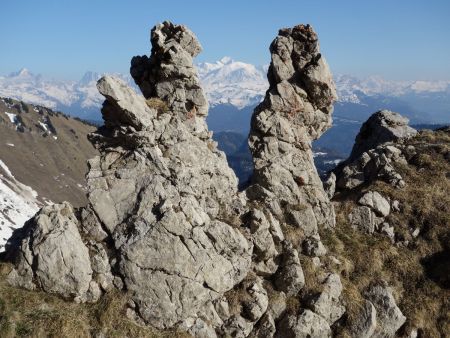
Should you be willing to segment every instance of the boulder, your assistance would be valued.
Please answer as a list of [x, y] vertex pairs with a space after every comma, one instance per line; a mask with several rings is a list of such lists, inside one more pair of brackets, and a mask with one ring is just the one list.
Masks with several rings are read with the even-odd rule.
[[342, 304], [340, 297], [342, 290], [342, 284], [339, 275], [332, 273], [326, 277], [323, 283], [323, 291], [315, 297], [313, 299], [311, 302], [311, 308], [315, 313], [320, 315], [327, 321], [330, 326], [334, 324], [345, 312], [345, 308]]
[[377, 217], [368, 206], [358, 206], [353, 209], [349, 216], [349, 220], [351, 225], [353, 229], [361, 231], [366, 233], [371, 234], [375, 231], [378, 226], [382, 221], [382, 219]]
[[405, 322], [406, 318], [398, 307], [392, 294], [392, 290], [390, 287], [383, 285], [373, 285], [367, 290], [364, 295], [368, 301], [372, 303], [376, 310], [377, 325], [374, 333], [372, 337], [394, 337], [396, 333]]
[[276, 325], [274, 320], [270, 314], [266, 313], [261, 319], [258, 323], [258, 325], [253, 331], [250, 335], [249, 337], [254, 338], [269, 338], [273, 337], [276, 332]]
[[287, 337], [304, 338], [324, 338], [331, 337], [332, 333], [329, 325], [325, 319], [309, 310], [305, 309], [298, 315], [287, 314], [280, 323], [275, 336], [281, 338]]
[[409, 119], [395, 112], [386, 110], [382, 110], [373, 114], [362, 126], [359, 133], [356, 138], [355, 143], [348, 161], [353, 161], [369, 150], [375, 148], [384, 143], [397, 141], [402, 139], [406, 139], [414, 136], [417, 132], [416, 130], [408, 126]]
[[8, 254], [16, 265], [7, 278], [12, 285], [32, 289], [40, 289], [46, 292], [57, 294], [65, 298], [81, 301], [93, 301], [99, 298], [98, 287], [95, 282], [91, 284], [93, 272], [91, 266], [88, 248], [84, 243], [78, 230], [78, 221], [74, 214], [72, 206], [67, 202], [44, 207], [15, 234], [7, 247]]
[[371, 338], [375, 331], [377, 325], [376, 316], [376, 309], [370, 301], [365, 300], [359, 312], [356, 317], [351, 324], [350, 331], [351, 329], [352, 337], [357, 338]]
[[225, 337], [229, 337], [244, 338], [249, 336], [252, 331], [254, 327], [253, 323], [245, 319], [239, 315], [233, 315], [229, 320], [225, 322], [221, 329], [221, 334]]
[[324, 189], [330, 199], [332, 199], [335, 193], [336, 187], [336, 177], [335, 173], [331, 172], [323, 183]]
[[367, 206], [369, 207], [376, 213], [380, 216], [385, 217], [389, 215], [390, 211], [390, 205], [389, 201], [382, 196], [382, 195], [375, 191], [368, 191], [359, 199], [358, 203], [361, 205]]
[[125, 125], [128, 125], [140, 130], [152, 125], [152, 120], [156, 115], [157, 111], [149, 107], [146, 102], [144, 97], [136, 94], [133, 89], [128, 86], [125, 82], [120, 79], [106, 75], [99, 80], [97, 84], [97, 88], [100, 94], [107, 98], [102, 109], [102, 113], [105, 124], [109, 127]]
[[312, 236], [305, 239], [303, 243], [303, 250], [305, 254], [309, 256], [316, 257], [324, 256], [327, 252], [327, 251], [325, 247], [321, 241], [319, 235], [315, 235], [317, 236]]
[[269, 301], [268, 297], [267, 292], [264, 288], [261, 280], [257, 280], [250, 285], [247, 290], [250, 296], [250, 300], [246, 301], [243, 306], [244, 317], [253, 322], [258, 321], [266, 311], [268, 307], [268, 303]]
[[278, 290], [285, 292], [287, 296], [295, 296], [303, 287], [305, 283], [305, 279], [298, 255], [298, 252], [288, 243], [284, 244], [282, 259], [279, 269], [276, 274], [275, 284]]

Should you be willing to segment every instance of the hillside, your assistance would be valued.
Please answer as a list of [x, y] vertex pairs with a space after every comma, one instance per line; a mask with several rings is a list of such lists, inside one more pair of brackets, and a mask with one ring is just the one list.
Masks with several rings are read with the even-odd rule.
[[[334, 198], [337, 214], [337, 227], [335, 232], [323, 232], [324, 242], [329, 249], [334, 261], [326, 261], [343, 275], [344, 298], [349, 306], [345, 321], [352, 321], [363, 314], [364, 302], [360, 295], [361, 290], [366, 290], [375, 281], [392, 286], [399, 307], [407, 319], [397, 335], [410, 338], [412, 333], [419, 337], [447, 337], [450, 330], [450, 267], [449, 263], [450, 215], [450, 131], [448, 127], [435, 131], [425, 130], [408, 139], [390, 142], [386, 145], [380, 145], [377, 149], [400, 149], [402, 155], [389, 161], [393, 172], [401, 178], [403, 183], [399, 186], [383, 174], [351, 189], [338, 188]], [[360, 219], [361, 211], [366, 212], [367, 199], [361, 198], [369, 193], [374, 195], [377, 202], [368, 207], [374, 210], [372, 216]], [[345, 333], [344, 324], [337, 332]], [[383, 202], [388, 209], [380, 209]]]
[[69, 201], [78, 207], [86, 204], [85, 174], [87, 170], [86, 160], [94, 156], [97, 152], [87, 139], [87, 134], [95, 130], [93, 126], [43, 107], [33, 105], [3, 97], [0, 101], [0, 157], [1, 163], [0, 176], [1, 185], [0, 214], [2, 234], [5, 230], [8, 235], [1, 236], [0, 246], [5, 242], [5, 236], [9, 237], [13, 228], [20, 226], [38, 210], [40, 206], [50, 203], [58, 203], [64, 201]]

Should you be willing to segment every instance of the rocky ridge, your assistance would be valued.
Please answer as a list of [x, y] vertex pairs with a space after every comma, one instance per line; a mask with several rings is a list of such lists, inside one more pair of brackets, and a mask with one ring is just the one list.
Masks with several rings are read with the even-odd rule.
[[[330, 337], [341, 326], [350, 327], [357, 335], [393, 337], [405, 320], [388, 286], [375, 284], [363, 294], [368, 303], [364, 313], [354, 321], [346, 321], [347, 304], [343, 301], [343, 286], [340, 275], [323, 262], [332, 260], [320, 234], [324, 231], [334, 232], [335, 212], [329, 197], [333, 195], [333, 179], [324, 191], [313, 161], [311, 142], [331, 126], [331, 115], [336, 95], [331, 73], [319, 49], [318, 37], [310, 25], [302, 25], [280, 30], [270, 49], [272, 60], [268, 73], [270, 87], [263, 102], [254, 111], [249, 142], [256, 170], [250, 188], [238, 193], [236, 177], [212, 139], [205, 122], [208, 107], [193, 65], [193, 59], [202, 49], [193, 32], [183, 26], [165, 22], [154, 27], [151, 33], [152, 55], [132, 58], [131, 73], [144, 95], [138, 94], [117, 78], [105, 76], [96, 85], [105, 99], [102, 110], [105, 125], [89, 137], [101, 154], [89, 161], [88, 186], [88, 206], [75, 210], [67, 203], [45, 207], [10, 239], [6, 255], [15, 265], [8, 277], [10, 284], [30, 289], [38, 289], [80, 302], [95, 302], [113, 289], [122, 290], [128, 296], [127, 315], [135, 321], [162, 329], [176, 327], [198, 337], [230, 336], [237, 337]], [[390, 208], [375, 192], [362, 197], [360, 203], [382, 218]]]

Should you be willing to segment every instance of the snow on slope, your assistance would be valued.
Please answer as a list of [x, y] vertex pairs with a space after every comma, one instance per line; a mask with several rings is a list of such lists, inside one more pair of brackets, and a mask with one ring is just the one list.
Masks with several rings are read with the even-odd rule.
[[29, 187], [16, 180], [9, 169], [4, 162], [0, 160], [0, 252], [4, 251], [4, 246], [6, 242], [10, 237], [15, 229], [22, 227], [26, 221], [32, 217], [39, 209], [41, 204], [37, 199], [37, 193]]

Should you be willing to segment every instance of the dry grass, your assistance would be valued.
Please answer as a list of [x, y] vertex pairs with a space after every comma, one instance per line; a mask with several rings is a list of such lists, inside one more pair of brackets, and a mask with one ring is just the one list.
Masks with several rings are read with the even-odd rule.
[[291, 225], [288, 223], [282, 223], [281, 226], [285, 239], [291, 243], [294, 247], [299, 247], [300, 244], [305, 237], [304, 233], [302, 229]]
[[238, 315], [242, 313], [243, 309], [242, 305], [252, 300], [252, 296], [248, 293], [247, 288], [251, 282], [255, 280], [257, 276], [253, 272], [249, 272], [247, 276], [244, 278], [243, 282], [238, 285], [234, 288], [225, 293], [224, 295], [227, 300], [229, 304], [229, 311], [230, 315]]
[[190, 337], [186, 334], [172, 331], [162, 332], [152, 328], [140, 326], [126, 317], [125, 312], [126, 298], [124, 294], [117, 291], [108, 293], [97, 304], [81, 304], [65, 301], [57, 297], [43, 292], [23, 290], [9, 286], [5, 280], [6, 273], [10, 270], [6, 264], [0, 264], [0, 338], [19, 337], [94, 337], [101, 333], [108, 337]]
[[[337, 196], [338, 203], [337, 212], [337, 227], [335, 232], [323, 231], [320, 236], [331, 253], [344, 263], [339, 266], [344, 288], [344, 297], [347, 307], [347, 314], [350, 319], [358, 313], [362, 300], [361, 293], [371, 282], [383, 279], [394, 287], [399, 306], [407, 318], [404, 333], [416, 324], [421, 330], [421, 337], [446, 337], [450, 330], [450, 289], [448, 284], [450, 276], [450, 263], [448, 259], [441, 262], [435, 257], [447, 257], [450, 249], [450, 164], [448, 160], [448, 153], [450, 149], [450, 134], [442, 132], [437, 133], [423, 132], [408, 142], [418, 150], [418, 154], [411, 159], [412, 165], [407, 165], [397, 168], [407, 183], [404, 189], [396, 189], [383, 182], [376, 182], [352, 194]], [[348, 215], [360, 193], [368, 190], [376, 190], [384, 196], [400, 202], [401, 211], [391, 213], [387, 221], [394, 226], [397, 238], [402, 241], [409, 241], [409, 245], [394, 246], [386, 237], [377, 234], [368, 235], [352, 230], [348, 221]], [[414, 241], [410, 233], [417, 228], [421, 229], [419, 237]], [[353, 262], [349, 266], [344, 262]], [[342, 337], [348, 333], [342, 332]]]
[[162, 100], [161, 99], [156, 97], [154, 97], [146, 99], [146, 103], [148, 106], [149, 107], [157, 110], [158, 114], [163, 114], [168, 112], [168, 107], [166, 103]]

